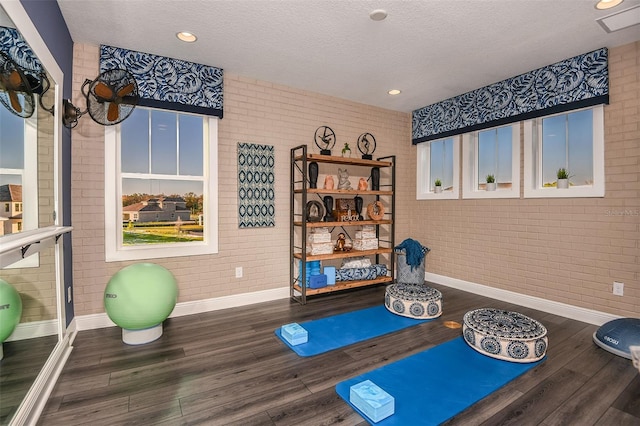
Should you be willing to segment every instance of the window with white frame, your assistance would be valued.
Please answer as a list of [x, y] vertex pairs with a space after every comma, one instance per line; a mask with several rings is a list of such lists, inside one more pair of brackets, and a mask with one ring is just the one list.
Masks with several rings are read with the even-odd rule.
[[105, 240], [107, 261], [146, 259], [218, 253], [217, 229], [217, 134], [218, 118], [177, 112], [144, 108], [139, 107], [120, 125], [105, 127]]
[[[598, 106], [529, 120], [524, 122], [524, 147], [525, 151], [524, 178], [524, 196], [532, 198], [557, 197], [604, 197], [604, 118], [603, 105]], [[559, 188], [557, 185], [559, 169], [567, 170], [569, 177], [569, 188]]]
[[[457, 199], [459, 195], [459, 136], [453, 137], [417, 144], [417, 199]], [[439, 181], [441, 189], [437, 188], [436, 184]]]
[[[520, 194], [520, 123], [468, 133], [463, 136], [463, 198], [518, 198]], [[493, 185], [488, 181], [493, 180]]]
[[[0, 200], [4, 205], [4, 209], [0, 209], [0, 235], [5, 235], [38, 229], [39, 206], [38, 197], [38, 179], [28, 179], [27, 176], [38, 176], [38, 153], [37, 110], [27, 119], [15, 115], [5, 108], [0, 108]], [[33, 267], [39, 267], [39, 256], [35, 254], [11, 265], [10, 268]]]

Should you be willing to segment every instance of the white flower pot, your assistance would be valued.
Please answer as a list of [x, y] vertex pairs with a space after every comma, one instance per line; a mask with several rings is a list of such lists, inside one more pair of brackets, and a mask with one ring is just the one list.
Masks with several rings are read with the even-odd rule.
[[567, 179], [558, 179], [557, 182], [557, 188], [560, 189], [565, 189], [569, 188], [569, 180]]
[[486, 191], [495, 191], [496, 189], [496, 183], [494, 182], [490, 183], [487, 183], [486, 186]]
[[437, 193], [441, 193], [442, 191], [442, 186], [435, 186], [434, 188], [434, 192]]

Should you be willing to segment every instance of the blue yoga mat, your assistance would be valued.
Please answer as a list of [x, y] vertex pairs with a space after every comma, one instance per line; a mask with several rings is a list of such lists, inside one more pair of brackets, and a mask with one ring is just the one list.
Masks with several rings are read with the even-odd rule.
[[300, 356], [305, 357], [316, 355], [349, 345], [420, 324], [429, 320], [418, 320], [397, 315], [390, 312], [382, 305], [306, 322], [299, 323], [308, 333], [308, 342], [294, 346], [282, 338], [280, 328], [275, 330], [275, 334], [294, 351]]
[[532, 363], [515, 363], [496, 359], [480, 354], [466, 344], [462, 336], [424, 351], [340, 383], [336, 387], [337, 393], [369, 422], [373, 424], [363, 413], [350, 403], [350, 387], [365, 380], [370, 380], [395, 398], [395, 413], [375, 424], [376, 426], [407, 425], [437, 425], [449, 419], [545, 360]]

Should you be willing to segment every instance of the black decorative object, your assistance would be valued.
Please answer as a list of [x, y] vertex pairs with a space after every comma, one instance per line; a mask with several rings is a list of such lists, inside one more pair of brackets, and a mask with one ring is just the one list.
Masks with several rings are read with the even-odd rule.
[[314, 139], [316, 146], [321, 149], [320, 154], [323, 155], [331, 155], [331, 149], [335, 145], [336, 141], [336, 137], [335, 133], [332, 129], [327, 126], [321, 126], [316, 129]]
[[371, 189], [374, 190], [380, 190], [380, 169], [377, 167], [373, 167], [371, 171]]
[[325, 196], [323, 199], [325, 210], [325, 216], [324, 218], [325, 222], [329, 222], [333, 219], [332, 215], [333, 207], [333, 197], [329, 196]]
[[308, 164], [309, 178], [309, 187], [313, 189], [317, 189], [318, 169], [318, 164], [315, 162], [311, 162]]
[[357, 213], [358, 217], [358, 220], [362, 221], [364, 219], [361, 213], [362, 213], [363, 205], [363, 198], [359, 196], [355, 196], [357, 197], [354, 197], [355, 205], [355, 209]]
[[376, 148], [376, 141], [374, 136], [370, 133], [363, 133], [358, 137], [357, 144], [359, 151], [363, 154], [361, 159], [366, 159], [370, 160], [373, 158], [372, 155]]
[[306, 216], [308, 222], [321, 222], [325, 214], [323, 205], [319, 202], [314, 200], [308, 202], [306, 206]]

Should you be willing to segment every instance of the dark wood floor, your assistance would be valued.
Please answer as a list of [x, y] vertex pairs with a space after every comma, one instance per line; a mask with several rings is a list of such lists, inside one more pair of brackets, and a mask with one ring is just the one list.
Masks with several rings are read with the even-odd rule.
[[25, 396], [31, 387], [55, 346], [58, 339], [57, 335], [14, 341], [3, 342], [4, 357], [0, 363], [0, 425], [7, 425], [14, 415]]
[[122, 344], [120, 329], [113, 328], [79, 332], [75, 347], [40, 419], [40, 425], [169, 425], [192, 424], [219, 425], [367, 425], [365, 421], [337, 396], [334, 390], [336, 383], [459, 336], [462, 330], [446, 328], [443, 323], [448, 320], [460, 321], [467, 310], [487, 306], [517, 311], [541, 321], [549, 330], [549, 348], [544, 362], [449, 421], [447, 425], [640, 425], [640, 375], [629, 361], [598, 348], [592, 341], [595, 326], [436, 285], [443, 293], [443, 315], [440, 319], [388, 335], [310, 358], [300, 358], [275, 337], [274, 330], [282, 324], [313, 319], [383, 303], [384, 287], [370, 288], [310, 299], [306, 307], [284, 300], [172, 319], [165, 322], [163, 338], [150, 344], [136, 347]]

